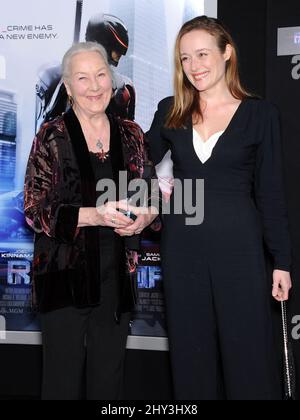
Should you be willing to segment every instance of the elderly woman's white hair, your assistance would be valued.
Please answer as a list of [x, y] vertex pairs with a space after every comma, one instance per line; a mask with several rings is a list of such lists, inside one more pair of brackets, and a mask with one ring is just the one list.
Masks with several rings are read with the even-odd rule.
[[67, 51], [64, 55], [62, 62], [62, 74], [63, 80], [68, 80], [70, 73], [70, 64], [72, 59], [76, 54], [84, 52], [98, 52], [101, 57], [105, 63], [111, 75], [112, 73], [108, 62], [108, 58], [107, 53], [105, 49], [101, 44], [94, 42], [81, 42], [72, 45]]

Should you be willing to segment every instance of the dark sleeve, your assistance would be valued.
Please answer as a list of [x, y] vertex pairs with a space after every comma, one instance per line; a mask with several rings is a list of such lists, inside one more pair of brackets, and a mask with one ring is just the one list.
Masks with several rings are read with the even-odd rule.
[[167, 113], [171, 105], [172, 98], [166, 98], [158, 104], [158, 108], [155, 114], [150, 128], [146, 135], [150, 150], [150, 157], [153, 162], [155, 166], [160, 163], [169, 149], [169, 144], [164, 136], [163, 129]]
[[44, 232], [48, 236], [56, 239], [59, 241], [67, 243], [73, 241], [77, 233], [79, 206], [63, 203], [59, 200], [55, 183], [56, 176], [54, 168], [58, 167], [48, 142], [45, 141], [46, 135], [46, 131], [43, 127], [36, 136], [30, 153], [25, 176], [24, 197], [24, 211], [27, 223], [31, 226], [34, 231], [38, 233]]
[[[135, 198], [139, 203], [131, 203], [135, 205], [148, 207], [153, 206], [160, 210], [161, 206], [161, 196], [158, 182], [154, 165], [149, 156], [149, 144], [141, 127], [135, 122], [128, 120], [119, 119], [121, 134], [123, 137], [123, 142], [127, 145], [127, 149], [130, 151], [128, 156], [129, 166], [133, 165], [133, 172], [135, 176], [130, 182], [131, 193], [139, 193]], [[142, 178], [143, 182], [139, 182]], [[133, 198], [135, 194], [133, 194], [131, 198]]]
[[154, 165], [150, 157], [150, 151], [148, 141], [144, 134], [144, 143], [143, 141], [144, 147], [143, 152], [144, 156], [144, 160], [143, 177], [147, 182], [149, 194], [147, 206], [151, 206], [156, 207], [159, 213], [161, 212], [162, 204], [161, 192], [159, 186], [158, 180]]
[[266, 117], [264, 122], [263, 137], [258, 149], [255, 182], [255, 195], [257, 207], [262, 219], [265, 243], [274, 260], [274, 268], [283, 270], [290, 271], [291, 261], [291, 251], [288, 225], [288, 221], [283, 179], [282, 150], [279, 116], [277, 109], [273, 106], [267, 105]]
[[145, 194], [146, 201], [142, 204], [148, 207], [152, 206], [157, 208], [159, 213], [161, 209], [161, 195], [158, 181], [155, 169], [153, 162], [150, 157], [149, 148], [149, 144], [148, 139], [145, 135], [142, 129], [137, 125], [137, 131], [136, 138], [140, 148], [140, 152], [142, 156], [143, 164], [142, 175], [142, 179], [146, 182], [147, 186], [147, 190]]

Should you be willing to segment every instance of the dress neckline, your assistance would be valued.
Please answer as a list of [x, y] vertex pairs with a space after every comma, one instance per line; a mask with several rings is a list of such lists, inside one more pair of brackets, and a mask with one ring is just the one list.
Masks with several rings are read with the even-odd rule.
[[[228, 132], [231, 130], [235, 123], [248, 100], [248, 98], [244, 98], [240, 103], [234, 113], [232, 117], [224, 131], [222, 131], [218, 138], [218, 140], [214, 146], [212, 150], [211, 155], [205, 162], [201, 162], [201, 161], [195, 150], [194, 145], [194, 140], [193, 131], [196, 131], [200, 138], [201, 138], [201, 137], [197, 131], [193, 128], [192, 119], [193, 118], [190, 119], [189, 128], [188, 126], [190, 140], [190, 144], [192, 148], [194, 157], [204, 166], [212, 160], [217, 150], [222, 142], [222, 138], [227, 136]], [[202, 141], [201, 145], [205, 145], [208, 141], [205, 142], [201, 139]], [[215, 135], [219, 133], [219, 132], [211, 135], [209, 139], [210, 139]]]
[[217, 139], [216, 138], [216, 137], [220, 137], [224, 132], [226, 130], [221, 130], [212, 134], [208, 139], [204, 141], [201, 136], [195, 128], [193, 128], [193, 131], [196, 136], [197, 139], [200, 140], [203, 145], [208, 144], [213, 140]]
[[104, 163], [109, 161], [110, 157], [110, 150], [104, 153], [102, 152], [93, 152], [89, 150], [89, 153], [91, 157], [92, 155], [94, 159], [95, 157], [99, 162]]
[[231, 127], [241, 110], [243, 106], [243, 104], [247, 102], [247, 98], [246, 98], [242, 100], [238, 106], [232, 116], [228, 124], [225, 129], [212, 134], [206, 141], [203, 140], [201, 136], [196, 129], [194, 129], [193, 124], [192, 125], [192, 129], [195, 130], [199, 136], [201, 139], [203, 143], [205, 143], [213, 136], [221, 132], [221, 136], [225, 135], [231, 128]]

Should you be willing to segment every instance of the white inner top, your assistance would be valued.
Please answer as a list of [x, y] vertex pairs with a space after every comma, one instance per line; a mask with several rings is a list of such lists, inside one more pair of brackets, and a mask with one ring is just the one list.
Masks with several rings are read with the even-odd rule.
[[194, 149], [198, 157], [202, 163], [205, 163], [211, 156], [213, 150], [220, 137], [224, 132], [224, 131], [225, 130], [214, 133], [207, 141], [203, 141], [201, 137], [198, 132], [194, 129], [193, 130], [193, 143]]

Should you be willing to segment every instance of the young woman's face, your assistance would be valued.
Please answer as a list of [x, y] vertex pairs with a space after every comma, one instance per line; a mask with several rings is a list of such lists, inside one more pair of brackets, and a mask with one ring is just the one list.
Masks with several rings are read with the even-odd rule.
[[200, 92], [206, 91], [214, 87], [220, 82], [224, 82], [225, 78], [226, 61], [230, 58], [231, 52], [231, 46], [227, 45], [224, 55], [222, 54], [217, 45], [215, 37], [203, 30], [194, 30], [182, 36], [180, 43], [180, 54], [183, 70], [188, 79], [195, 88]]
[[70, 74], [68, 79], [65, 83], [68, 95], [72, 97], [74, 101], [74, 107], [86, 113], [91, 114], [104, 113], [110, 101], [112, 93], [112, 83], [110, 71], [100, 54], [94, 51], [85, 51], [74, 55], [70, 62]]

